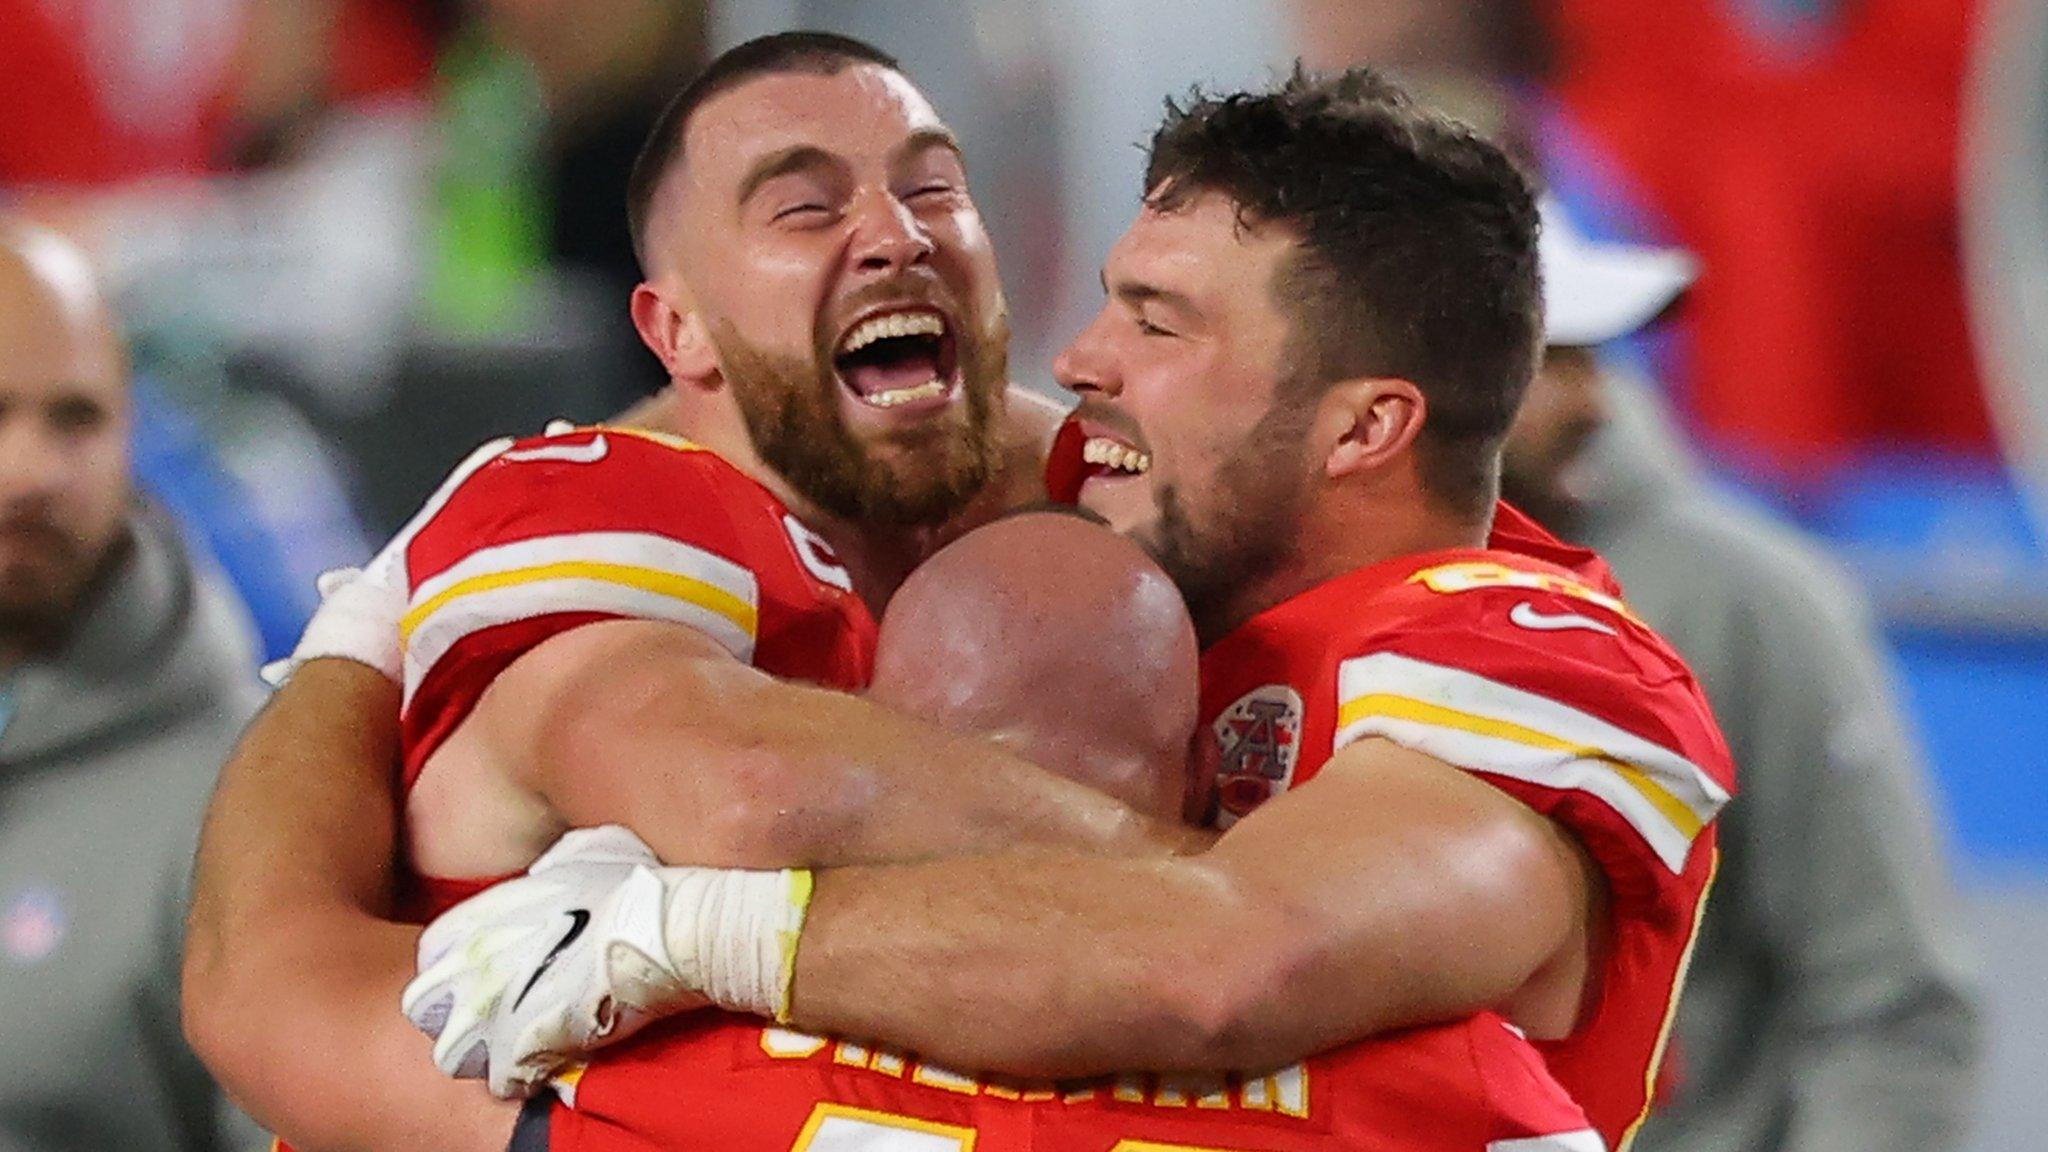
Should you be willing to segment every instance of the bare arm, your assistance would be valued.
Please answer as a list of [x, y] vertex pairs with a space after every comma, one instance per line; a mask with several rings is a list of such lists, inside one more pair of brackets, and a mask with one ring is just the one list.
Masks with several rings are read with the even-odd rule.
[[1183, 842], [1183, 832], [1147, 819], [1107, 797], [999, 751], [987, 741], [956, 735], [844, 693], [780, 681], [742, 664], [706, 637], [680, 625], [622, 620], [577, 628], [534, 649], [499, 676], [465, 725], [505, 770], [528, 783], [566, 827], [625, 822], [670, 862], [762, 868], [852, 864], [980, 853], [1018, 846], [1052, 846], [1084, 852], [1165, 852]]
[[412, 972], [418, 929], [389, 922], [396, 839], [390, 767], [397, 755], [398, 690], [379, 673], [349, 661], [320, 659], [301, 669], [255, 721], [225, 768], [206, 821], [200, 848], [184, 969], [184, 1023], [195, 1048], [240, 1103], [261, 1122], [293, 1139], [302, 1151], [409, 1148], [496, 1152], [509, 1140], [515, 1110], [472, 1086], [445, 1081], [430, 1062], [430, 1047], [397, 1010], [400, 991]]
[[1426, 756], [1367, 740], [1340, 753], [1312, 783], [1267, 803], [1201, 856], [1114, 860], [1051, 853], [820, 873], [797, 959], [792, 1022], [804, 1029], [878, 1038], [957, 1066], [1030, 1076], [1077, 1076], [1127, 1069], [1204, 1070], [1272, 1067], [1359, 1036], [1521, 1003], [1534, 988], [1561, 987], [1527, 1006], [1537, 1016], [1573, 1014], [1597, 901], [1589, 866], [1561, 829], [1489, 786]]

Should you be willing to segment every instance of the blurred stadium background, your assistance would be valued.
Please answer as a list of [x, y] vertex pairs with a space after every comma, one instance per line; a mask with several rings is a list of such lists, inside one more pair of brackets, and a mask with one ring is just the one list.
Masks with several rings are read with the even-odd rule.
[[1196, 82], [1256, 82], [1291, 60], [1382, 63], [1445, 106], [1508, 132], [1594, 235], [1690, 247], [1706, 273], [1674, 319], [1627, 351], [1661, 383], [1723, 486], [1826, 539], [1876, 597], [1924, 740], [1984, 961], [1993, 1059], [1974, 1148], [2036, 1148], [2048, 1121], [2048, 593], [2048, 6], [2028, 0], [962, 0], [0, 0], [0, 204], [54, 223], [87, 243], [117, 287], [143, 374], [137, 455], [145, 481], [219, 557], [247, 593], [272, 651], [288, 643], [311, 605], [312, 575], [382, 539], [461, 452], [492, 434], [615, 412], [659, 382], [624, 315], [633, 272], [621, 211], [626, 168], [653, 113], [694, 61], [745, 36], [800, 25], [858, 34], [898, 54], [962, 136], [1016, 312], [1018, 379], [1049, 386], [1049, 357], [1096, 300], [1096, 263], [1137, 205], [1140, 143], [1165, 96]]

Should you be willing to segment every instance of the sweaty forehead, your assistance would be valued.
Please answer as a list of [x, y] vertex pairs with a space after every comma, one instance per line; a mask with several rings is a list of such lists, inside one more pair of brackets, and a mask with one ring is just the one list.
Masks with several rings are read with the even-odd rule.
[[876, 65], [859, 63], [828, 76], [804, 72], [776, 73], [754, 78], [705, 102], [690, 118], [683, 143], [681, 182], [691, 191], [730, 195], [754, 161], [792, 147], [813, 147], [856, 164], [883, 161], [912, 134], [944, 126], [925, 96], [902, 74]]
[[1277, 268], [1279, 261], [1294, 248], [1294, 238], [1284, 229], [1269, 225], [1258, 225], [1241, 218], [1234, 202], [1219, 194], [1204, 194], [1170, 210], [1147, 206], [1112, 249], [1105, 269], [1114, 286], [1119, 274], [1150, 278], [1170, 276], [1183, 281], [1182, 290], [1208, 282], [1236, 286], [1252, 283], [1243, 277], [1258, 276]]
[[1136, 299], [1156, 291], [1187, 299], [1206, 319], [1232, 327], [1275, 316], [1274, 279], [1297, 246], [1294, 236], [1285, 228], [1242, 221], [1233, 202], [1219, 194], [1205, 194], [1167, 211], [1147, 206], [1111, 250], [1104, 267], [1105, 284], [1112, 296]]

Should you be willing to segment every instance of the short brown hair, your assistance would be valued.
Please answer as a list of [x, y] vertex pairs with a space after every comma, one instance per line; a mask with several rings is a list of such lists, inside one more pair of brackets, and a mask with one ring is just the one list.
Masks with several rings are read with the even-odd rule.
[[1429, 410], [1419, 443], [1424, 484], [1439, 498], [1468, 515], [1484, 516], [1497, 492], [1499, 451], [1540, 353], [1542, 301], [1536, 246], [1539, 217], [1531, 184], [1501, 150], [1461, 124], [1418, 107], [1400, 90], [1367, 68], [1320, 76], [1297, 66], [1287, 80], [1271, 91], [1216, 96], [1197, 90], [1185, 104], [1168, 100], [1166, 119], [1152, 139], [1145, 186], [1149, 205], [1170, 211], [1205, 191], [1228, 196], [1248, 224], [1277, 224], [1295, 233], [1300, 247], [1270, 288], [1293, 326], [1286, 400], [1317, 395], [1335, 381], [1371, 376], [1404, 377], [1423, 391]]
[[647, 265], [645, 239], [652, 202], [665, 173], [681, 158], [688, 121], [696, 109], [711, 98], [759, 76], [784, 73], [804, 73], [831, 76], [858, 64], [872, 64], [900, 72], [898, 60], [877, 48], [853, 38], [825, 32], [791, 31], [752, 39], [719, 55], [701, 70], [672, 98], [657, 120], [636, 159], [628, 184], [628, 225], [635, 252], [644, 271]]

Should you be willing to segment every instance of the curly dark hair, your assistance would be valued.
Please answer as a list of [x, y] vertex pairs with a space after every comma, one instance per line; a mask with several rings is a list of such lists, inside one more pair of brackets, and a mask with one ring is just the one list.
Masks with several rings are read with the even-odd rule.
[[645, 240], [653, 198], [666, 174], [682, 157], [684, 136], [691, 115], [705, 102], [754, 78], [772, 74], [804, 73], [831, 76], [862, 63], [900, 71], [896, 58], [861, 40], [826, 32], [792, 31], [758, 37], [735, 46], [712, 60], [676, 93], [661, 113], [642, 146], [629, 178], [627, 209], [629, 230], [635, 252], [645, 270], [648, 262]]
[[1536, 246], [1539, 217], [1531, 184], [1505, 153], [1465, 126], [1417, 106], [1398, 88], [1367, 68], [1315, 75], [1297, 64], [1291, 76], [1271, 91], [1217, 95], [1196, 90], [1185, 103], [1168, 100], [1165, 120], [1151, 141], [1145, 200], [1155, 210], [1172, 211], [1207, 192], [1232, 200], [1244, 225], [1287, 228], [1300, 244], [1268, 289], [1293, 328], [1282, 403], [1315, 397], [1335, 382], [1369, 376], [1404, 377], [1423, 391], [1427, 405], [1419, 462], [1426, 488], [1449, 506], [1474, 517], [1486, 515], [1498, 490], [1498, 453], [1541, 351], [1542, 298]]

